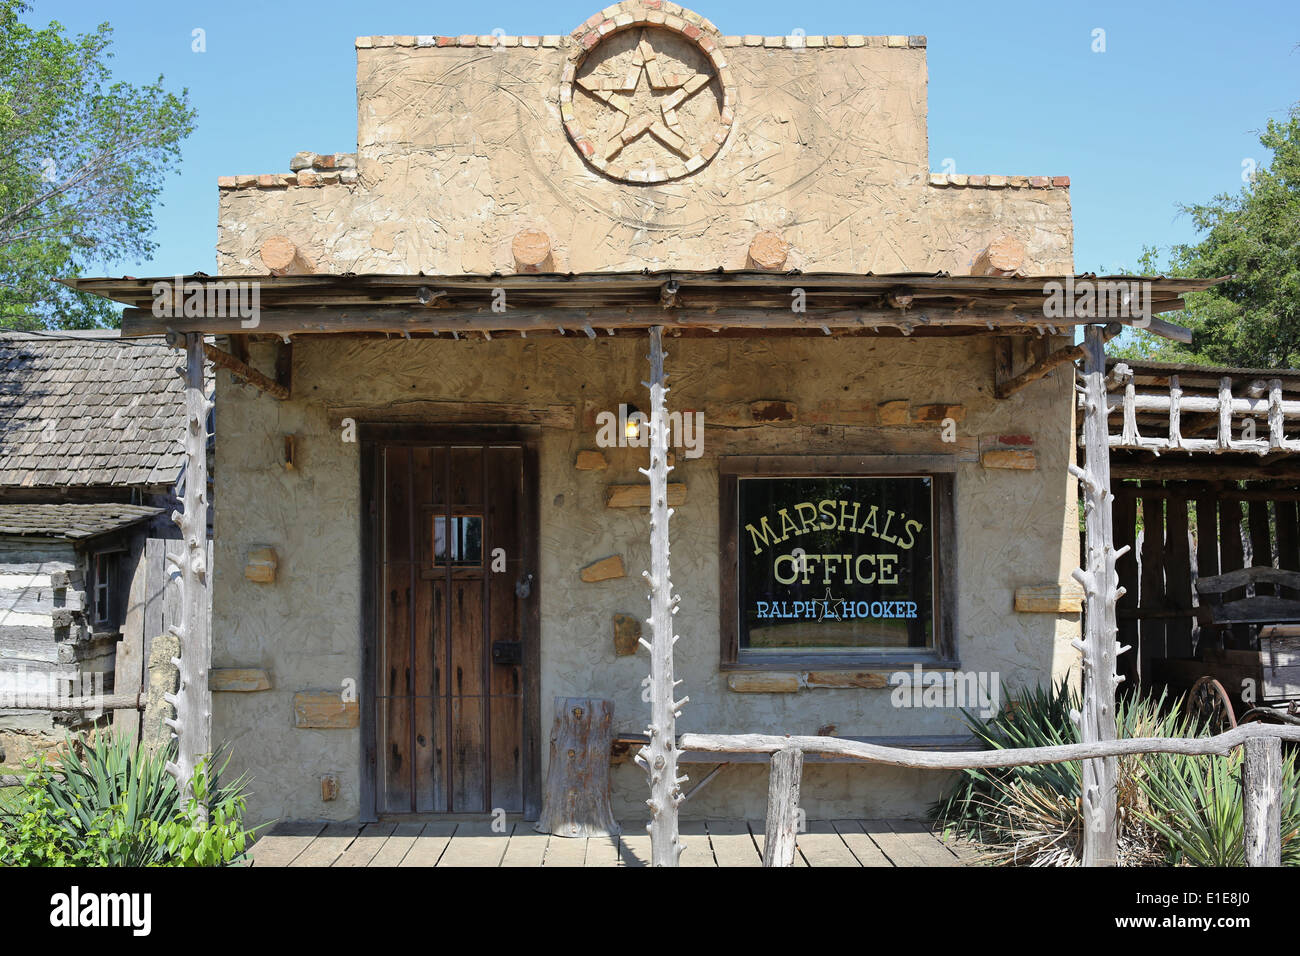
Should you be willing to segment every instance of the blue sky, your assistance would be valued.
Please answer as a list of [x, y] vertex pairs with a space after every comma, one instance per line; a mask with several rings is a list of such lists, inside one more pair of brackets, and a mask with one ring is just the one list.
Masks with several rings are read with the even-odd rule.
[[[1241, 188], [1244, 161], [1265, 162], [1257, 131], [1300, 98], [1300, 4], [1294, 0], [1224, 3], [970, 3], [881, 4], [809, 0], [793, 5], [762, 0], [708, 0], [693, 7], [728, 34], [923, 34], [928, 37], [930, 158], [933, 171], [951, 159], [956, 172], [1071, 176], [1077, 271], [1133, 268], [1143, 247], [1193, 240], [1192, 224], [1176, 207]], [[168, 182], [158, 214], [154, 261], [109, 263], [102, 273], [147, 275], [215, 269], [217, 175], [288, 171], [288, 160], [296, 151], [349, 152], [355, 150], [355, 36], [379, 34], [566, 33], [597, 9], [600, 0], [472, 3], [382, 1], [361, 3], [224, 0], [210, 5], [161, 0], [32, 0], [29, 22], [58, 20], [79, 33], [106, 19], [115, 27], [115, 74], [142, 83], [163, 74], [169, 88], [187, 87], [198, 112], [198, 128], [185, 145], [182, 171]], [[205, 31], [206, 52], [192, 52], [192, 32]], [[1097, 29], [1104, 30], [1105, 52], [1093, 52]]]

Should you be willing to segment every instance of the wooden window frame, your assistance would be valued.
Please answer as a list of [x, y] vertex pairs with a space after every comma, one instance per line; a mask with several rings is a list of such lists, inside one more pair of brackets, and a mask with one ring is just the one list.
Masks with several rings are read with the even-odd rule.
[[[122, 559], [125, 549], [119, 545], [92, 549], [89, 554], [90, 562], [89, 587], [87, 591], [88, 615], [92, 631], [111, 629], [121, 624], [120, 613], [121, 607]], [[105, 617], [99, 617], [99, 598], [101, 587], [104, 593]]]
[[[958, 668], [956, 648], [956, 597], [958, 592], [957, 533], [955, 513], [957, 458], [949, 455], [868, 455], [864, 456], [730, 456], [719, 458], [719, 508], [720, 666], [721, 671], [757, 671], [854, 670], [908, 667], [917, 663], [934, 668]], [[838, 476], [870, 478], [913, 475], [931, 478], [934, 515], [933, 580], [936, 593], [933, 647], [908, 651], [884, 650], [775, 654], [769, 653], [746, 659], [739, 648], [738, 589], [739, 480], [743, 477], [793, 478]]]

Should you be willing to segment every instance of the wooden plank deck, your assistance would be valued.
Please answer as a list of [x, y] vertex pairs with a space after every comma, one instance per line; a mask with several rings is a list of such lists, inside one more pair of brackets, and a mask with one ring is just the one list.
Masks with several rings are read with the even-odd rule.
[[[625, 821], [621, 838], [574, 839], [537, 834], [528, 822], [510, 821], [505, 832], [494, 832], [483, 822], [446, 822], [392, 824], [280, 823], [253, 845], [252, 866], [322, 866], [555, 867], [647, 866], [650, 854], [649, 837], [642, 822]], [[975, 852], [969, 845], [944, 840], [924, 822], [892, 819], [809, 821], [808, 832], [799, 835], [794, 865], [801, 867], [846, 867], [975, 866]], [[683, 866], [760, 866], [764, 837], [762, 820], [743, 821], [683, 821]]]

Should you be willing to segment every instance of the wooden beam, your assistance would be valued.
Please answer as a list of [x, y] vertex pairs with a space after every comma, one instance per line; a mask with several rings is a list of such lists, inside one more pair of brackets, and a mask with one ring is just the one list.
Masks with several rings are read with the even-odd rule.
[[839, 757], [881, 765], [930, 770], [958, 770], [1056, 764], [1080, 760], [1114, 759], [1120, 756], [1151, 753], [1226, 756], [1252, 739], [1269, 738], [1300, 742], [1300, 727], [1250, 723], [1212, 737], [1138, 737], [1036, 747], [965, 751], [922, 750], [878, 744], [846, 738], [821, 736], [742, 734], [736, 735], [684, 733], [678, 743], [684, 750], [696, 754], [773, 754], [787, 748], [795, 748], [807, 755], [814, 754]]
[[[1019, 333], [1088, 324], [1089, 319], [1056, 319], [1050, 323], [1042, 317], [1041, 307], [976, 307], [930, 306], [917, 302], [907, 310], [876, 306], [820, 308], [811, 297], [806, 312], [792, 312], [788, 298], [742, 308], [709, 305], [694, 298], [684, 304], [680, 293], [667, 295], [672, 307], [660, 309], [640, 302], [622, 307], [577, 308], [560, 306], [511, 309], [501, 314], [486, 308], [426, 308], [357, 304], [304, 308], [261, 308], [255, 327], [238, 317], [157, 317], [148, 309], [126, 309], [121, 320], [123, 337], [165, 334], [168, 330], [223, 335], [245, 333], [285, 335], [320, 333], [388, 332], [394, 334], [496, 332], [581, 332], [587, 325], [598, 330], [644, 330], [656, 325], [675, 330], [736, 328], [755, 331], [860, 329], [895, 330], [908, 334], [928, 330], [942, 331], [1001, 330]], [[1140, 322], [1135, 318], [1122, 324]]]
[[[1057, 367], [1068, 362], [1073, 362], [1083, 357], [1085, 351], [1083, 345], [1072, 345], [1057, 350], [1023, 372], [995, 385], [995, 396], [1000, 399], [1006, 399], [1034, 382], [1047, 376]], [[1111, 323], [1103, 330], [1103, 342], [1108, 341], [1120, 333], [1122, 326], [1117, 323]]]
[[542, 427], [572, 429], [577, 419], [577, 408], [571, 404], [552, 404], [533, 406], [519, 403], [446, 401], [421, 399], [388, 403], [384, 405], [327, 406], [331, 427], [340, 427], [343, 420], [350, 418], [357, 422], [367, 421], [393, 423], [405, 422], [430, 423], [535, 425]]
[[210, 344], [204, 344], [205, 357], [218, 367], [224, 369], [240, 380], [280, 400], [287, 400], [290, 396], [289, 389], [273, 380], [240, 360], [233, 355], [221, 350]]

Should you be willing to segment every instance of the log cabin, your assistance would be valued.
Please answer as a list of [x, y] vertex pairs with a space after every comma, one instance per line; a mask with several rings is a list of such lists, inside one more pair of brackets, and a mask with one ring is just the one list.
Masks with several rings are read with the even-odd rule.
[[[173, 491], [185, 463], [177, 438], [183, 429], [183, 390], [175, 372], [181, 362], [160, 336], [122, 341], [115, 331], [59, 333], [5, 332], [0, 338], [0, 749], [5, 769], [17, 772], [28, 755], [61, 743], [67, 730], [88, 728], [105, 714], [57, 707], [69, 697], [93, 697], [128, 688], [138, 690], [145, 644], [143, 611], [156, 610], [160, 630], [165, 583], [159, 553], [151, 595], [146, 584], [147, 554], [176, 533], [167, 515], [178, 503]], [[125, 654], [119, 650], [124, 628], [133, 629]]]
[[[217, 366], [214, 560], [186, 564], [187, 587], [212, 588], [212, 632], [187, 631], [185, 652], [197, 655], [178, 721], [234, 748], [234, 767], [253, 776], [253, 819], [410, 820], [445, 814], [543, 814], [543, 782], [557, 759], [598, 766], [615, 819], [646, 818], [647, 774], [625, 755], [643, 743], [655, 816], [762, 817], [768, 768], [677, 749], [675, 732], [823, 734], [943, 750], [968, 746], [960, 707], [895, 692], [916, 667], [943, 685], [1014, 689], [1080, 673], [1081, 603], [1114, 599], [1079, 585], [1079, 475], [1109, 524], [1106, 478], [1076, 469], [1074, 359], [1084, 357], [1101, 395], [1102, 343], [1126, 324], [1184, 337], [1160, 318], [1205, 281], [1074, 275], [1069, 177], [929, 171], [925, 36], [764, 36], [725, 34], [702, 15], [669, 2], [634, 0], [603, 9], [565, 35], [357, 37], [357, 147], [344, 152], [296, 154], [286, 171], [219, 178], [217, 275], [78, 280], [75, 287], [125, 303], [123, 336], [168, 334], [196, 367]], [[808, 818], [923, 815], [945, 778], [906, 769], [809, 761], [800, 798]], [[668, 446], [666, 413], [703, 422], [699, 447]], [[604, 732], [569, 732], [576, 700], [594, 700]], [[1114, 650], [1100, 644], [1094, 666], [1114, 678]], [[188, 418], [196, 435], [206, 407], [197, 398]], [[591, 754], [555, 742], [599, 740]]]

